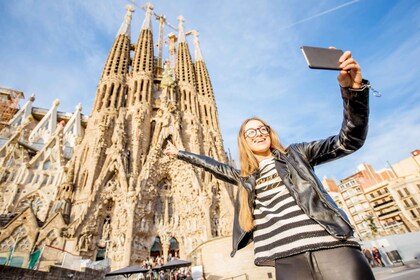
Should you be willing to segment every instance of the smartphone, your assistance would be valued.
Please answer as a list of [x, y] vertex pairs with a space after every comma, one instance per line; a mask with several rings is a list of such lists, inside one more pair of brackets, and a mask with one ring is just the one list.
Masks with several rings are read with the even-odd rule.
[[323, 48], [306, 46], [302, 46], [301, 49], [308, 65], [312, 69], [338, 70], [340, 70], [339, 64], [339, 59], [343, 53], [343, 51], [338, 49]]

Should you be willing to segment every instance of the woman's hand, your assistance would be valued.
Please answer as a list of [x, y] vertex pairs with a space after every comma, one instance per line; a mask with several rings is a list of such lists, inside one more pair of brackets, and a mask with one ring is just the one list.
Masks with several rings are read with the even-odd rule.
[[171, 141], [168, 141], [165, 149], [163, 152], [164, 152], [164, 154], [170, 157], [176, 157], [177, 153], [178, 155], [179, 150], [173, 145]]
[[345, 88], [348, 87], [355, 89], [359, 89], [362, 85], [362, 75], [360, 67], [356, 60], [354, 60], [350, 51], [346, 51], [339, 59], [341, 69], [337, 79], [341, 87]]

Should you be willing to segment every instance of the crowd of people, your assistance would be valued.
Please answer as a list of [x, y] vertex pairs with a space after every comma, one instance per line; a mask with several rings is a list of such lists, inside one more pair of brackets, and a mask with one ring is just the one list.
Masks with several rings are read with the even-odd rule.
[[370, 250], [366, 248], [362, 250], [371, 267], [384, 267], [390, 265], [391, 265], [391, 263], [388, 258], [385, 251], [380, 252], [382, 251], [377, 248], [378, 247], [374, 247]]
[[166, 270], [159, 270], [159, 267], [163, 266], [168, 262], [179, 259], [177, 255], [172, 256], [170, 253], [165, 263], [165, 259], [161, 256], [153, 257], [152, 256], [143, 261], [141, 267], [145, 269], [149, 269], [149, 273], [145, 274], [140, 274], [138, 279], [151, 280], [173, 280], [177, 279], [182, 280], [193, 280], [192, 275], [190, 267], [183, 267], [175, 268], [170, 270], [164, 269]]

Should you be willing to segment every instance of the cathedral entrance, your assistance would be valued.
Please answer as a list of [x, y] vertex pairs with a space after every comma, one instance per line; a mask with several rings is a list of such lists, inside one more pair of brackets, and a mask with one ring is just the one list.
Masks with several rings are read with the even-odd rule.
[[[176, 238], [172, 237], [170, 240], [170, 244], [168, 252], [168, 256], [172, 257], [173, 258], [179, 258], [179, 244]], [[168, 258], [169, 260], [171, 259], [169, 258]]]
[[155, 240], [151, 248], [150, 252], [150, 256], [155, 258], [162, 255], [163, 251], [162, 248], [162, 244], [159, 236], [156, 236]]

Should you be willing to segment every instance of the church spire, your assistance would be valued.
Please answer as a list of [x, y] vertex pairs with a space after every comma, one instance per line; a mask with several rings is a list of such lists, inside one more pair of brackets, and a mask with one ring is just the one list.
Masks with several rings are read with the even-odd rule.
[[199, 61], [203, 61], [203, 59], [199, 43], [199, 32], [196, 30], [192, 30], [191, 33], [193, 34], [194, 42], [194, 56], [195, 62]]
[[177, 18], [179, 22], [178, 27], [179, 32], [178, 35], [178, 42], [181, 43], [185, 43], [186, 41], [186, 36], [184, 30], [184, 22], [185, 20], [183, 16], [180, 16]]
[[135, 48], [133, 60], [132, 75], [133, 79], [132, 81], [133, 85], [131, 90], [128, 95], [128, 104], [132, 106], [139, 102], [142, 103], [146, 102], [151, 104], [154, 67], [154, 50], [151, 20], [153, 7], [150, 3], [148, 3], [145, 17]]
[[148, 4], [146, 14], [139, 37], [137, 43], [134, 55], [133, 74], [144, 72], [149, 72], [153, 73], [154, 53], [153, 39], [152, 32], [151, 22], [151, 18], [153, 7], [151, 4]]
[[179, 23], [178, 28], [179, 32], [178, 37], [178, 47], [176, 67], [176, 71], [177, 77], [176, 77], [179, 81], [183, 81], [192, 85], [195, 85], [194, 72], [193, 65], [187, 42], [186, 37], [184, 30], [184, 19], [181, 15], [178, 18]]
[[140, 29], [144, 30], [149, 29], [147, 30], [152, 30], [152, 23], [151, 18], [152, 14], [153, 6], [151, 3], [147, 3], [146, 6], [147, 10], [146, 11], [146, 15], [142, 25], [142, 28]]
[[126, 74], [129, 72], [130, 56], [130, 30], [132, 14], [134, 10], [133, 7], [128, 5], [126, 8], [127, 11], [123, 22], [118, 32], [105, 64], [100, 82], [98, 86], [96, 98], [92, 112], [107, 108], [118, 108], [125, 105], [125, 93], [124, 95], [125, 87], [124, 82]]
[[221, 136], [217, 113], [217, 108], [214, 96], [214, 94], [209, 74], [200, 49], [198, 36], [199, 34], [197, 30], [192, 30], [192, 34], [194, 37], [194, 53], [195, 59], [194, 66], [196, 82], [197, 96], [198, 98], [200, 122], [203, 128], [204, 141], [205, 151], [212, 151], [214, 156], [220, 159], [225, 159], [225, 154], [223, 144], [220, 140]]
[[131, 5], [127, 5], [126, 8], [127, 11], [125, 16], [124, 21], [121, 26], [118, 32], [117, 36], [118, 38], [118, 35], [124, 35], [128, 37], [131, 37], [131, 28], [132, 12], [133, 14], [135, 10], [134, 9]]

